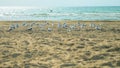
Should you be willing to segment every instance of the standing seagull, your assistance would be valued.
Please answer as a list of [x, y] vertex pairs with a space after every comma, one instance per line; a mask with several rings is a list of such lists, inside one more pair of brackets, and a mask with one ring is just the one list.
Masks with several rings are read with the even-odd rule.
[[52, 30], [52, 28], [48, 28], [48, 31], [51, 32]]
[[92, 23], [91, 22], [90, 27], [94, 28], [96, 25]]
[[12, 24], [13, 25], [9, 26], [8, 32], [13, 30], [14, 28], [15, 30], [15, 26]]
[[15, 27], [18, 28], [19, 26], [17, 23]]
[[61, 24], [59, 22], [58, 24], [58, 28], [61, 28]]
[[31, 27], [27, 29], [27, 31], [31, 31], [32, 29], [32, 27]]
[[97, 30], [101, 30], [101, 27], [97, 26], [94, 28]]
[[13, 29], [10, 27], [8, 30], [8, 32], [12, 31]]
[[66, 28], [67, 26], [67, 24], [65, 22], [63, 25], [63, 28]]
[[21, 25], [23, 26], [27, 26], [27, 23], [25, 22]]
[[81, 24], [80, 27], [83, 28], [84, 26], [84, 24]]
[[54, 25], [54, 23], [52, 23], [52, 28]]

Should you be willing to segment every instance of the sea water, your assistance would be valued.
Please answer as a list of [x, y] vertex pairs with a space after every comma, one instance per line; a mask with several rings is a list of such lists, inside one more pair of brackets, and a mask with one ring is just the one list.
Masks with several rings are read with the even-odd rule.
[[32, 20], [30, 21], [34, 20], [32, 21], [37, 20], [74, 20], [89, 21], [120, 21], [120, 6], [101, 6], [103, 7], [98, 6], [96, 7], [64, 7], [48, 8], [41, 8], [37, 7], [36, 9], [36, 7], [26, 8], [22, 7], [24, 8], [8, 8], [10, 7], [6, 8], [2, 7], [0, 9], [0, 20], [3, 21], [16, 20], [14, 21], [25, 20]]

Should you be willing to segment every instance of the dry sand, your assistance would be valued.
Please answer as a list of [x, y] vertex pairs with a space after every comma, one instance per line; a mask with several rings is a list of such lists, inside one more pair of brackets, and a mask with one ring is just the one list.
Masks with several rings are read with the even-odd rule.
[[[28, 28], [27, 27], [21, 26], [18, 28], [10, 32], [7, 31], [10, 24], [12, 24], [16, 23], [20, 24], [23, 22], [21, 21], [1, 21], [0, 24], [0, 68], [119, 68], [120, 66], [120, 22], [89, 22], [80, 22], [82, 23], [86, 23], [87, 25], [91, 23], [100, 24], [102, 24], [102, 30], [97, 30], [89, 28], [85, 28], [79, 31], [75, 31], [68, 32], [64, 29], [59, 30], [55, 27], [57, 26], [57, 22], [63, 23], [63, 21], [48, 21], [48, 27], [52, 27], [50, 26], [51, 22], [52, 22], [56, 23], [54, 26], [54, 30], [50, 32], [46, 31], [41, 31], [39, 27], [33, 27], [33, 30], [31, 31], [24, 31]], [[67, 21], [67, 23], [72, 24], [77, 23], [77, 21]], [[39, 24], [43, 22], [44, 21], [37, 21], [35, 22]], [[33, 21], [27, 21], [27, 23], [31, 23]]]

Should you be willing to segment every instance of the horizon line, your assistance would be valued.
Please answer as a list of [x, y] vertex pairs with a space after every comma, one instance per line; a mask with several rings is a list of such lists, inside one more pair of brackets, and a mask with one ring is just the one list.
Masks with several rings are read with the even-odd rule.
[[[99, 5], [94, 6], [92, 5], [90, 6], [88, 5], [84, 6], [48, 6], [50, 7], [44, 6], [45, 7], [41, 6], [0, 6], [0, 8], [18, 8], [16, 7], [23, 8], [51, 8], [54, 7], [52, 8], [57, 7], [107, 7], [114, 6], [112, 7], [116, 6], [115, 7], [118, 5], [105, 5], [107, 6]], [[118, 6], [120, 6], [119, 4]]]

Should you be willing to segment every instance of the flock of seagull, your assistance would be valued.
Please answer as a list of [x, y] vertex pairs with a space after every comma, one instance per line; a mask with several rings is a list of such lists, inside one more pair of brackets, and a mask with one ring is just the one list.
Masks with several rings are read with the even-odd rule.
[[[36, 26], [40, 28], [41, 29], [45, 30], [45, 29], [50, 32], [54, 30], [53, 26], [54, 27], [57, 27], [59, 30], [63, 28], [64, 29], [65, 29], [69, 32], [78, 28], [80, 30], [81, 29], [88, 28], [92, 28], [96, 30], [101, 30], [102, 28], [101, 24], [96, 24], [90, 23], [88, 26], [88, 24], [77, 22], [79, 23], [73, 24], [69, 24], [65, 23], [61, 24], [62, 23], [57, 23], [56, 22], [57, 26], [55, 26], [55, 23], [50, 23], [46, 22], [42, 23], [39, 24], [34, 22], [32, 23], [27, 23], [25, 22], [21, 24], [11, 24], [9, 27], [8, 32], [12, 31], [18, 28], [22, 28], [19, 26], [27, 27], [26, 31], [32, 31], [33, 30], [33, 26]], [[47, 27], [47, 28], [46, 29], [46, 27]]]

